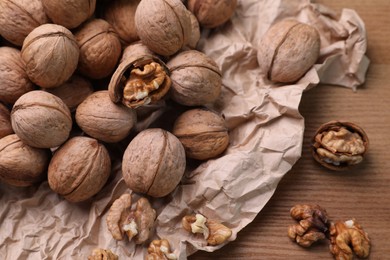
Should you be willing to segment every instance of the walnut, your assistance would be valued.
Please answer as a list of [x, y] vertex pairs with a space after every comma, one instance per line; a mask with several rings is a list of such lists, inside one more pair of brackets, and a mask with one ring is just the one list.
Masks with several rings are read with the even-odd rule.
[[369, 142], [367, 135], [362, 128], [351, 122], [337, 121], [331, 121], [321, 126], [316, 132], [313, 139], [312, 154], [315, 160], [327, 168], [333, 170], [343, 170], [348, 169], [352, 166], [361, 163], [368, 148]]
[[353, 254], [360, 258], [368, 258], [370, 251], [370, 240], [367, 234], [357, 222], [355, 219], [342, 222], [331, 223], [330, 230], [330, 251], [334, 256], [336, 260], [353, 260]]
[[56, 24], [61, 25], [69, 29], [75, 28], [92, 16], [95, 10], [96, 4], [96, 0], [69, 0], [65, 1], [49, 0], [41, 0], [45, 11], [49, 18]]
[[139, 43], [137, 43], [126, 48], [120, 63], [113, 75], [111, 79], [108, 87], [111, 100], [115, 103], [121, 102], [128, 107], [134, 108], [156, 102], [164, 97], [167, 93], [171, 86], [171, 82], [168, 69], [160, 59], [147, 50], [145, 46]]
[[15, 134], [11, 134], [0, 139], [0, 181], [4, 182], [10, 185], [17, 186], [30, 186], [39, 183], [45, 179], [48, 165], [51, 157], [51, 153], [49, 149], [41, 149], [32, 147], [22, 142]]
[[76, 74], [73, 74], [70, 79], [58, 87], [55, 88], [45, 89], [44, 90], [60, 98], [68, 107], [71, 112], [74, 112], [79, 104], [83, 101], [90, 95], [95, 91], [93, 90], [92, 83], [86, 78]]
[[10, 42], [18, 46], [22, 46], [24, 40], [29, 33], [35, 28], [41, 25], [50, 22], [44, 11], [41, 0], [2, 0], [0, 3], [0, 35], [1, 35]]
[[194, 234], [198, 233], [202, 234], [208, 245], [215, 246], [225, 243], [232, 235], [232, 230], [220, 223], [216, 221], [211, 219], [207, 219], [207, 218], [200, 214], [194, 215], [188, 215], [182, 218], [182, 225], [185, 230]]
[[219, 26], [223, 24], [229, 20], [233, 14], [236, 8], [237, 4], [237, 0], [212, 0], [214, 1], [206, 0], [188, 0], [187, 6], [190, 11], [194, 13], [201, 26], [207, 28], [214, 28]]
[[123, 177], [128, 187], [136, 192], [147, 194], [154, 197], [162, 197], [167, 195], [174, 190], [179, 183], [184, 173], [186, 164], [185, 151], [179, 140], [172, 134], [160, 128], [150, 128], [141, 132], [130, 142], [123, 155], [122, 168]]
[[286, 19], [272, 25], [262, 38], [258, 46], [258, 54], [257, 56], [260, 68], [263, 74], [270, 80], [274, 82], [288, 83], [297, 81], [313, 66], [319, 56], [320, 46], [320, 39], [318, 31], [312, 26], [290, 19]]
[[2, 138], [8, 135], [13, 133], [13, 130], [11, 125], [10, 116], [10, 112], [7, 107], [0, 103], [0, 138]]
[[160, 239], [162, 240], [153, 240], [150, 244], [147, 251], [148, 253], [146, 257], [146, 260], [175, 260], [177, 259], [176, 255], [172, 252], [169, 243], [169, 241], [165, 239]]
[[118, 256], [114, 254], [111, 250], [107, 249], [103, 249], [97, 248], [98, 249], [94, 249], [92, 253], [88, 258], [88, 260], [118, 260]]
[[133, 238], [136, 244], [141, 244], [145, 242], [149, 239], [156, 217], [156, 211], [151, 206], [148, 200], [142, 197], [137, 201], [135, 209], [131, 209], [132, 199], [130, 194], [123, 194], [121, 197], [114, 201], [114, 202], [110, 209], [106, 220], [108, 228], [115, 240], [123, 240], [123, 234], [126, 233], [130, 242]]
[[328, 218], [326, 210], [317, 205], [295, 205], [290, 211], [291, 217], [299, 222], [298, 224], [292, 225], [288, 228], [288, 237], [293, 241], [304, 247], [309, 247], [315, 242], [326, 238], [325, 233], [329, 230], [329, 225]]
[[21, 52], [22, 59], [26, 65], [26, 72], [31, 81], [43, 88], [55, 87], [60, 85], [70, 78], [77, 67], [79, 56], [79, 48], [73, 35], [69, 30], [62, 26], [54, 24], [44, 24], [34, 29], [25, 39]]
[[228, 131], [223, 118], [214, 112], [204, 109], [192, 109], [185, 112], [176, 119], [172, 132], [181, 142], [185, 149], [187, 157], [202, 160], [210, 159], [219, 155], [225, 151], [229, 143], [229, 138]]
[[82, 25], [74, 34], [80, 49], [80, 54], [78, 68], [79, 73], [94, 79], [100, 79], [109, 76], [114, 70], [121, 55], [121, 44], [119, 38], [114, 30], [109, 23], [101, 19], [92, 19]]
[[105, 147], [96, 140], [89, 137], [78, 136], [70, 139], [59, 148], [54, 154], [50, 162], [48, 169], [48, 182], [51, 189], [71, 202], [76, 202], [85, 201], [100, 191], [110, 176], [111, 168], [111, 162], [108, 152]]
[[171, 74], [172, 85], [171, 89], [172, 99], [180, 104], [188, 106], [196, 106], [203, 105], [215, 102], [220, 95], [222, 83], [221, 73], [215, 61], [203, 53], [196, 50], [188, 50], [180, 53], [171, 59], [167, 64]]
[[142, 0], [138, 6], [135, 15], [135, 23], [138, 35], [141, 40], [149, 49], [158, 54], [165, 56], [169, 56], [177, 52], [188, 43], [191, 31], [191, 20], [185, 5], [179, 0]]
[[110, 98], [107, 90], [95, 92], [86, 98], [78, 107], [76, 111], [76, 122], [84, 132], [93, 137], [102, 141], [109, 143], [119, 142], [129, 135], [130, 132], [136, 122], [136, 115], [135, 111], [120, 104], [114, 104]]
[[27, 93], [20, 97], [15, 103], [11, 112], [11, 123], [14, 131], [22, 141], [31, 146], [39, 148], [53, 148], [58, 146], [65, 142], [68, 138], [72, 127], [72, 119], [69, 109], [61, 99], [47, 92], [39, 90], [35, 90]]
[[28, 92], [34, 89], [34, 85], [27, 76], [25, 64], [21, 58], [19, 50], [11, 47], [0, 47], [0, 101], [9, 104], [13, 104], [19, 97]]

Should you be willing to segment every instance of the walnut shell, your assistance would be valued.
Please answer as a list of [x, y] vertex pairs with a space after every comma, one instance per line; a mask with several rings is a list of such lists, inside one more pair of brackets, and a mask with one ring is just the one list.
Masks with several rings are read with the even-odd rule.
[[283, 20], [271, 26], [265, 34], [259, 44], [257, 57], [261, 71], [270, 80], [274, 82], [288, 83], [297, 81], [314, 65], [319, 56], [320, 48], [320, 37], [318, 31], [312, 26], [294, 20], [286, 19], [288, 20]]
[[13, 132], [10, 119], [10, 112], [7, 107], [0, 103], [0, 138], [2, 138], [8, 135], [13, 133]]
[[26, 65], [26, 71], [29, 78], [36, 84], [44, 88], [56, 87], [62, 84], [69, 79], [77, 67], [79, 56], [79, 49], [76, 40], [71, 32], [63, 26], [52, 24], [44, 24], [34, 29], [25, 39], [21, 52], [22, 58]]
[[22, 141], [31, 146], [39, 148], [51, 148], [59, 146], [67, 140], [72, 127], [72, 119], [69, 109], [61, 99], [47, 92], [39, 90], [35, 90], [27, 93], [20, 97], [15, 103], [11, 112], [11, 123], [14, 131]]
[[51, 189], [62, 196], [67, 200], [73, 202], [77, 202], [84, 201], [90, 198], [101, 190], [109, 178], [111, 169], [111, 163], [109, 154], [105, 147], [94, 138], [80, 136], [71, 138], [58, 149], [54, 154], [48, 168], [48, 182]]
[[179, 0], [142, 0], [138, 6], [135, 15], [135, 23], [139, 38], [146, 46], [154, 52], [161, 55], [166, 56], [172, 55], [186, 45], [190, 37], [191, 31], [191, 20], [185, 5]]
[[216, 63], [209, 57], [205, 54], [196, 50], [187, 50], [189, 51], [184, 51], [178, 54], [169, 61], [167, 65], [171, 73], [172, 86], [171, 89], [171, 98], [179, 104], [190, 106], [197, 106], [212, 103], [219, 97], [221, 91], [222, 83], [221, 73]]
[[55, 88], [45, 89], [44, 90], [60, 98], [68, 107], [71, 112], [74, 112], [79, 104], [87, 98], [91, 94], [93, 93], [93, 89], [92, 84], [89, 80], [79, 75], [73, 74], [70, 79], [58, 87]]
[[2, 0], [0, 3], [0, 34], [10, 42], [18, 46], [22, 46], [24, 40], [29, 33], [35, 28], [41, 25], [50, 22], [44, 11], [41, 0]]
[[128, 136], [136, 121], [136, 114], [133, 109], [130, 109], [120, 104], [119, 105], [112, 103], [107, 90], [95, 92], [84, 100], [78, 107], [76, 111], [76, 122], [85, 133], [99, 140], [110, 143], [118, 142]]
[[96, 0], [69, 0], [65, 1], [49, 0], [41, 0], [45, 11], [49, 18], [56, 24], [61, 25], [69, 29], [75, 28], [92, 16], [95, 10], [96, 4]]
[[236, 8], [237, 4], [237, 0], [188, 0], [187, 6], [190, 11], [194, 14], [202, 27], [209, 28], [214, 28], [219, 26], [223, 24], [229, 20], [233, 14]]
[[184, 173], [186, 165], [185, 151], [179, 140], [172, 134], [162, 129], [156, 128], [150, 128], [139, 133], [130, 143], [126, 149], [123, 157], [122, 166], [123, 177], [128, 187], [134, 191], [147, 194], [154, 197], [162, 197], [167, 195], [174, 190], [179, 183]]
[[224, 119], [213, 111], [198, 108], [189, 110], [180, 115], [175, 121], [172, 133], [178, 138], [183, 145], [185, 149], [187, 157], [200, 160], [210, 159], [219, 155], [225, 151], [229, 143], [228, 129], [225, 125]]
[[79, 30], [75, 33], [75, 37], [79, 45], [80, 51], [78, 69], [80, 73], [94, 79], [100, 79], [109, 76], [114, 70], [121, 55], [121, 44], [116, 33], [109, 23], [101, 19], [92, 19], [82, 25]]
[[41, 149], [32, 147], [24, 143], [14, 133], [0, 139], [0, 181], [1, 181], [13, 186], [30, 186], [38, 183], [45, 179], [46, 175], [46, 171], [50, 160], [51, 154], [50, 149]]
[[199, 23], [197, 19], [193, 13], [189, 12], [189, 14], [191, 22], [191, 32], [190, 37], [188, 41], [188, 46], [193, 49], [196, 49], [198, 43], [200, 39], [200, 27]]
[[0, 47], [0, 101], [5, 103], [12, 104], [21, 96], [26, 93], [34, 89], [34, 85], [27, 76], [25, 64], [21, 58], [19, 50], [11, 47]]
[[111, 24], [115, 31], [118, 33], [119, 37], [124, 44], [127, 45], [138, 40], [139, 39], [135, 25], [135, 13], [138, 5], [141, 0], [117, 0], [115, 1], [111, 1], [105, 9], [103, 16], [106, 21]]

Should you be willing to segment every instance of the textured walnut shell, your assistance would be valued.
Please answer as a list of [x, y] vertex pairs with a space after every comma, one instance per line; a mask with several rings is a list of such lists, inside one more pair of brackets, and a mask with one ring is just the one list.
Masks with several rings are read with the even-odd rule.
[[0, 101], [5, 103], [12, 104], [21, 96], [29, 91], [33, 90], [34, 86], [28, 77], [26, 73], [25, 63], [23, 61], [20, 55], [20, 50], [10, 47], [0, 47]]
[[188, 0], [187, 6], [190, 11], [194, 14], [202, 27], [209, 28], [214, 28], [219, 26], [223, 24], [228, 21], [233, 14], [236, 8], [237, 4], [237, 0]]
[[185, 5], [179, 0], [142, 0], [139, 4], [135, 14], [135, 23], [138, 34], [139, 37], [144, 44], [155, 53], [165, 56], [169, 56], [175, 53], [187, 44], [190, 37], [191, 29], [191, 20]]
[[136, 121], [136, 115], [133, 109], [128, 108], [120, 104], [114, 104], [110, 99], [110, 98], [107, 90], [95, 92], [86, 98], [78, 107], [76, 111], [76, 122], [85, 133], [99, 140], [110, 143], [118, 142], [128, 136]]
[[108, 152], [105, 147], [96, 140], [92, 138], [79, 136], [71, 138], [58, 149], [54, 154], [48, 168], [48, 181], [51, 189], [62, 196], [69, 201], [76, 202], [87, 200], [100, 191], [107, 181], [111, 170], [111, 162]]
[[200, 26], [198, 21], [194, 14], [193, 15], [190, 11], [189, 14], [191, 22], [191, 32], [190, 37], [187, 44], [190, 48], [195, 49], [200, 39]]
[[2, 0], [0, 3], [0, 34], [10, 42], [18, 46], [22, 46], [24, 40], [27, 35], [35, 28], [41, 25], [50, 22], [44, 11], [41, 0]]
[[179, 183], [184, 173], [186, 164], [185, 151], [179, 140], [172, 134], [162, 129], [156, 128], [152, 128], [140, 132], [130, 143], [126, 149], [123, 157], [122, 166], [123, 177], [128, 187], [134, 191], [146, 194], [155, 197], [162, 197], [167, 195], [174, 190]]
[[363, 144], [365, 148], [365, 152], [360, 155], [364, 156], [367, 152], [369, 145], [369, 140], [367, 135], [363, 129], [359, 126], [351, 122], [334, 120], [324, 124], [320, 126], [314, 135], [312, 142], [312, 155], [315, 160], [322, 165], [330, 170], [339, 171], [347, 170], [356, 165], [343, 164], [337, 165], [327, 162], [316, 152], [317, 148], [322, 146], [318, 139], [318, 135], [322, 133], [333, 129], [337, 129], [341, 127], [344, 127], [353, 133], [357, 133], [361, 138], [363, 140]]
[[313, 66], [319, 56], [320, 46], [320, 39], [319, 34], [315, 28], [309, 25], [293, 20], [288, 19], [279, 22], [270, 27], [270, 28], [265, 34], [259, 44], [257, 58], [263, 74], [267, 76], [269, 80], [276, 82], [287, 83], [297, 81]]
[[111, 24], [115, 31], [118, 33], [119, 37], [124, 44], [127, 45], [138, 40], [139, 39], [135, 25], [135, 13], [140, 0], [117, 0], [115, 1], [111, 1], [105, 9], [104, 14], [104, 18], [107, 22]]
[[74, 112], [79, 104], [94, 91], [91, 82], [87, 79], [83, 77], [76, 74], [73, 74], [70, 79], [60, 86], [55, 88], [45, 89], [48, 92], [60, 98], [68, 107], [71, 112]]
[[77, 67], [79, 56], [79, 48], [73, 35], [69, 30], [62, 26], [53, 24], [44, 24], [34, 29], [25, 39], [21, 52], [22, 58], [26, 65], [26, 71], [29, 78], [36, 84], [44, 88], [56, 87], [62, 84], [69, 79]]
[[0, 181], [4, 182], [10, 185], [17, 186], [30, 186], [40, 182], [46, 177], [46, 171], [50, 160], [51, 154], [50, 149], [44, 149], [34, 148], [21, 141], [14, 133], [0, 139]]
[[224, 152], [229, 143], [229, 139], [228, 130], [222, 117], [211, 111], [203, 109], [193, 109], [185, 112], [178, 117], [175, 122], [172, 133], [178, 138], [183, 145], [185, 149], [187, 157], [200, 160], [206, 160], [217, 156]]
[[39, 90], [35, 90], [27, 93], [20, 97], [15, 103], [11, 112], [11, 123], [14, 131], [22, 141], [31, 146], [39, 148], [51, 148], [59, 146], [67, 140], [72, 127], [72, 121], [69, 109], [61, 99], [47, 92]]
[[171, 89], [171, 96], [173, 100], [180, 104], [190, 106], [197, 106], [212, 103], [219, 97], [221, 90], [222, 82], [221, 73], [215, 61], [203, 53], [196, 50], [188, 50], [178, 54], [169, 61], [167, 65], [171, 73], [172, 86]]
[[7, 107], [0, 103], [0, 138], [4, 138], [3, 137], [13, 133], [13, 132], [10, 119], [10, 112]]
[[121, 44], [116, 33], [109, 23], [101, 19], [92, 19], [81, 26], [79, 30], [75, 33], [75, 37], [79, 45], [80, 51], [78, 69], [80, 73], [91, 78], [96, 79], [105, 78], [113, 72], [121, 55]]
[[96, 0], [69, 0], [65, 1], [49, 0], [41, 0], [45, 11], [49, 18], [56, 24], [61, 25], [69, 29], [77, 28], [81, 23], [85, 21], [94, 13], [96, 5]]

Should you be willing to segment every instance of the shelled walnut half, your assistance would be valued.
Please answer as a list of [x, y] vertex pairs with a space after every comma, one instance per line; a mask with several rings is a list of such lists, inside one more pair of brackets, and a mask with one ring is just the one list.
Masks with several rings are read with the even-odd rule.
[[88, 258], [88, 260], [118, 260], [118, 256], [114, 254], [111, 250], [107, 249], [96, 248], [98, 249], [94, 249], [92, 253]]
[[169, 241], [165, 239], [160, 239], [162, 240], [153, 240], [150, 244], [147, 251], [148, 255], [146, 256], [146, 260], [175, 260], [177, 259], [176, 255], [172, 252], [169, 243]]

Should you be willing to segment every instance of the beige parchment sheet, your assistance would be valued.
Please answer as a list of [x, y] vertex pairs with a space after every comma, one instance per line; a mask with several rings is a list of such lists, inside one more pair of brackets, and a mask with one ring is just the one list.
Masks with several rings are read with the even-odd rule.
[[[280, 180], [301, 156], [304, 127], [304, 119], [297, 110], [304, 91], [322, 82], [348, 87], [354, 90], [364, 82], [369, 61], [365, 55], [367, 40], [363, 21], [353, 10], [344, 9], [338, 14], [326, 7], [312, 3], [308, 0], [239, 0], [237, 9], [230, 22], [218, 29], [203, 32], [198, 48], [216, 61], [223, 73], [223, 90], [220, 98], [212, 107], [224, 116], [230, 132], [230, 144], [226, 152], [220, 157], [200, 164], [194, 169], [187, 172], [178, 188], [169, 197], [152, 200], [158, 214], [154, 236], [168, 239], [178, 258], [183, 259], [197, 250], [215, 251], [226, 244], [216, 247], [207, 246], [201, 237], [188, 234], [181, 228], [181, 219], [185, 214], [198, 213], [220, 221], [233, 230], [232, 240], [236, 240], [240, 230], [254, 219], [274, 193]], [[86, 259], [95, 247], [110, 249], [122, 259], [143, 259], [146, 252], [146, 246], [138, 246], [128, 241], [115, 241], [107, 229], [106, 220], [107, 212], [113, 201], [125, 192], [130, 192], [121, 177], [120, 158], [116, 158], [112, 175], [106, 186], [91, 200], [81, 203], [70, 203], [51, 191], [46, 181], [37, 187], [17, 188], [0, 184], [0, 259]], [[265, 81], [259, 71], [255, 46], [272, 23], [292, 16], [319, 29], [321, 37], [321, 56], [317, 64], [299, 81], [290, 85], [274, 85]]]

